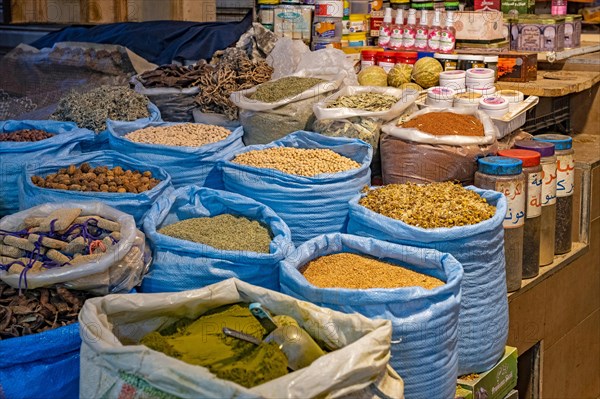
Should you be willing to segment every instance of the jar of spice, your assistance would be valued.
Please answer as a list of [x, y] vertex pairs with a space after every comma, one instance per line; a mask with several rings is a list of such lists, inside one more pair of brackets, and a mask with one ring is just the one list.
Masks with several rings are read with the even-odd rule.
[[554, 144], [531, 140], [523, 140], [515, 142], [515, 148], [534, 151], [538, 152], [541, 157], [540, 161], [542, 168], [543, 181], [541, 199], [542, 204], [540, 246], [540, 266], [545, 266], [553, 263], [555, 248], [556, 199], [556, 160]]
[[372, 66], [376, 65], [376, 56], [378, 53], [378, 51], [367, 50], [363, 50], [362, 52], [361, 50], [361, 69], [367, 68], [368, 66]]
[[475, 174], [474, 182], [477, 187], [494, 190], [504, 194], [507, 200], [507, 211], [504, 221], [504, 241], [507, 287], [508, 292], [516, 291], [521, 287], [522, 271], [524, 226], [525, 220], [525, 176], [522, 172], [522, 161], [518, 159], [496, 156], [491, 156], [478, 159], [478, 170]]
[[458, 57], [460, 57], [456, 54], [449, 54], [435, 53], [434, 58], [438, 60], [442, 65], [444, 71], [452, 71], [457, 69], [458, 63]]
[[474, 68], [485, 68], [484, 58], [483, 56], [469, 55], [458, 55], [458, 69], [467, 71], [466, 70]]
[[486, 68], [491, 69], [494, 71], [494, 76], [497, 81], [498, 73], [497, 69], [499, 58], [498, 56], [484, 56], [485, 69]]
[[541, 214], [542, 210], [541, 201], [543, 179], [542, 178], [542, 167], [540, 163], [541, 156], [538, 152], [519, 149], [500, 150], [497, 155], [519, 159], [523, 162], [523, 173], [525, 174], [527, 183], [526, 192], [526, 213], [524, 229], [523, 250], [523, 270], [522, 278], [526, 279], [536, 277], [539, 273], [540, 244], [541, 232]]
[[399, 64], [405, 64], [413, 66], [416, 62], [418, 57], [418, 53], [416, 52], [400, 52], [396, 53], [396, 63]]
[[377, 52], [376, 59], [377, 65], [382, 67], [386, 72], [387, 74], [393, 68], [396, 63], [396, 53], [394, 52], [387, 51]]
[[555, 152], [557, 159], [557, 167], [556, 182], [557, 186], [556, 197], [556, 215], [555, 238], [555, 254], [563, 254], [570, 251], [572, 244], [572, 222], [574, 183], [574, 177], [575, 169], [572, 145], [572, 138], [566, 135], [554, 134], [542, 134], [544, 135], [535, 136], [533, 140], [551, 143], [555, 145]]

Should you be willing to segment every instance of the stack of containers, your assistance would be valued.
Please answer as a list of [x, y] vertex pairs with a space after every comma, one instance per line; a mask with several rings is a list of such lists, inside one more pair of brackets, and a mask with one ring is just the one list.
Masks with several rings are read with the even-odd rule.
[[481, 94], [485, 96], [494, 94], [496, 90], [494, 83], [495, 83], [495, 71], [491, 69], [487, 68], [470, 68], [465, 73], [465, 81], [466, 87], [469, 91]]
[[315, 9], [313, 25], [312, 50], [317, 50], [330, 47], [337, 48], [341, 48], [343, 28], [344, 6], [342, 0], [315, 0]]
[[439, 78], [439, 85], [441, 86], [450, 88], [454, 90], [458, 93], [463, 93], [466, 89], [466, 72], [461, 70], [448, 70], [440, 73]]

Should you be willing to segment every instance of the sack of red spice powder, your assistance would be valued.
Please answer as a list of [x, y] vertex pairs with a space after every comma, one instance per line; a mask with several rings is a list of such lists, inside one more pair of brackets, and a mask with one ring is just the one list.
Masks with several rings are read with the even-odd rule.
[[414, 128], [405, 128], [398, 125], [399, 121], [394, 121], [383, 126], [380, 146], [384, 184], [415, 182], [413, 183], [426, 183], [448, 181], [457, 181], [465, 185], [472, 184], [477, 167], [477, 158], [496, 154], [498, 149], [497, 136], [497, 129], [489, 117], [484, 113], [478, 110], [456, 109], [442, 109], [428, 108], [412, 114], [408, 119], [401, 120], [403, 123], [422, 115], [428, 115], [430, 123], [443, 127], [451, 126], [452, 120], [439, 115], [429, 115], [442, 112], [474, 116], [483, 123], [483, 136], [451, 135], [437, 135], [426, 133]]

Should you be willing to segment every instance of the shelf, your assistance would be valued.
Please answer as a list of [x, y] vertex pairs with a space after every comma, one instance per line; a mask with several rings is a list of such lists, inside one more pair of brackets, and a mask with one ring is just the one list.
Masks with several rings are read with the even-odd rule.
[[517, 90], [522, 92], [526, 95], [535, 95], [539, 97], [558, 97], [580, 92], [591, 88], [600, 81], [600, 70], [594, 71], [560, 71], [556, 72], [548, 71], [538, 71], [538, 76], [536, 81], [524, 83], [512, 82], [497, 82], [496, 87], [501, 90]]
[[580, 47], [567, 49], [557, 52], [542, 52], [538, 53], [538, 62], [548, 61], [549, 62], [553, 62], [567, 59], [568, 58], [579, 55], [592, 53], [600, 51], [600, 42], [582, 42]]

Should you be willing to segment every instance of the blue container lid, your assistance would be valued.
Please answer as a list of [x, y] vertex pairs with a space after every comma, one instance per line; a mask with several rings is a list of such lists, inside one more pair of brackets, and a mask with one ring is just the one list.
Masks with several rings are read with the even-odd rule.
[[522, 161], [518, 159], [500, 156], [490, 156], [478, 159], [478, 170], [482, 173], [492, 175], [517, 175], [522, 173]]
[[419, 51], [418, 54], [418, 59], [424, 58], [425, 57], [429, 57], [433, 58], [435, 53], [433, 52], [423, 52]]
[[551, 134], [545, 134], [534, 136], [533, 139], [537, 141], [546, 142], [551, 143], [555, 145], [555, 150], [559, 151], [560, 150], [567, 150], [572, 148], [572, 139], [570, 136], [559, 134], [549, 133]]

